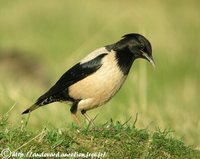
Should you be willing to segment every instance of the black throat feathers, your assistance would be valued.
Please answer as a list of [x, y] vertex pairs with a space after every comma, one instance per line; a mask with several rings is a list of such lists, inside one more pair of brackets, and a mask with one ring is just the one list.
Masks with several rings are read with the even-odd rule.
[[134, 57], [133, 53], [131, 53], [129, 49], [125, 47], [126, 48], [119, 48], [121, 49], [116, 48], [116, 44], [111, 44], [113, 45], [109, 45], [105, 46], [108, 51], [114, 50], [116, 53], [116, 57], [118, 64], [118, 66], [125, 76], [126, 75], [128, 74], [131, 67], [133, 63], [136, 58]]
[[125, 75], [127, 75], [128, 74], [133, 63], [135, 59], [133, 54], [131, 53], [130, 52], [127, 48], [127, 50], [125, 49], [121, 50], [116, 51], [116, 56], [118, 63], [118, 65], [120, 69], [124, 74]]

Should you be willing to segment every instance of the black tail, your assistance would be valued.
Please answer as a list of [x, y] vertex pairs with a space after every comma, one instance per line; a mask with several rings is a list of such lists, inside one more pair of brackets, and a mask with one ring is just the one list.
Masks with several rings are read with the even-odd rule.
[[36, 109], [40, 107], [41, 106], [35, 104], [33, 105], [29, 108], [25, 110], [22, 114], [26, 114], [31, 112]]
[[44, 99], [43, 96], [41, 96], [34, 105], [33, 105], [24, 111], [22, 114], [26, 114], [29, 113], [38, 108], [45, 105], [58, 101], [58, 100], [53, 97], [55, 96], [51, 96]]

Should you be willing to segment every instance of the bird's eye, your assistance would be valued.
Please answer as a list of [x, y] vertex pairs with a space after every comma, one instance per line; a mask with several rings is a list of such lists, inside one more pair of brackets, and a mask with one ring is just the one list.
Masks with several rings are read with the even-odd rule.
[[142, 44], [139, 46], [140, 50], [143, 50], [144, 49], [144, 45]]

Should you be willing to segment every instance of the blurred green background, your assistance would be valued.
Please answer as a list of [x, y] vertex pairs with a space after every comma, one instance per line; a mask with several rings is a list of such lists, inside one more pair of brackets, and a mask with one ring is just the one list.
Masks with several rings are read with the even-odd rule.
[[[200, 91], [199, 79], [200, 75], [199, 63], [200, 57], [200, 2], [191, 0], [170, 1], [134, 1], [130, 0], [124, 1], [107, 1], [59, 0], [61, 1], [51, 0], [42, 1], [36, 0], [0, 0], [0, 114], [5, 114], [14, 104], [15, 106], [11, 112], [9, 120], [13, 123], [20, 123], [22, 118], [21, 112], [34, 103], [36, 99], [58, 80], [63, 73], [87, 54], [97, 48], [118, 41], [122, 35], [129, 33], [140, 33], [144, 35], [151, 41], [153, 48], [153, 54], [157, 66], [155, 70], [150, 64], [143, 60], [137, 60], [134, 64], [131, 70], [128, 78], [121, 90], [111, 101], [102, 107], [90, 111], [89, 115], [94, 118], [97, 114], [96, 124], [105, 122], [111, 119], [123, 122], [132, 117], [130, 124], [133, 123], [137, 112], [138, 116], [137, 127], [153, 130], [158, 127], [162, 129], [168, 129], [175, 131], [175, 135], [184, 139], [187, 143], [192, 144], [199, 145], [200, 141]], [[69, 125], [72, 121], [69, 110], [70, 106], [60, 103], [55, 103], [39, 109], [32, 113], [28, 124], [28, 128], [37, 130], [42, 128], [47, 124], [50, 126], [61, 127]], [[79, 113], [80, 118], [83, 119]]]

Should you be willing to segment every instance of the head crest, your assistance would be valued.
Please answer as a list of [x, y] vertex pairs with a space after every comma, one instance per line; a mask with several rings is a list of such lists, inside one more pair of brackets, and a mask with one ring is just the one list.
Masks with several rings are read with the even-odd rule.
[[142, 36], [143, 37], [145, 37], [140, 34], [136, 33], [128, 33], [130, 34], [126, 34], [121, 37], [124, 38], [132, 38]]

